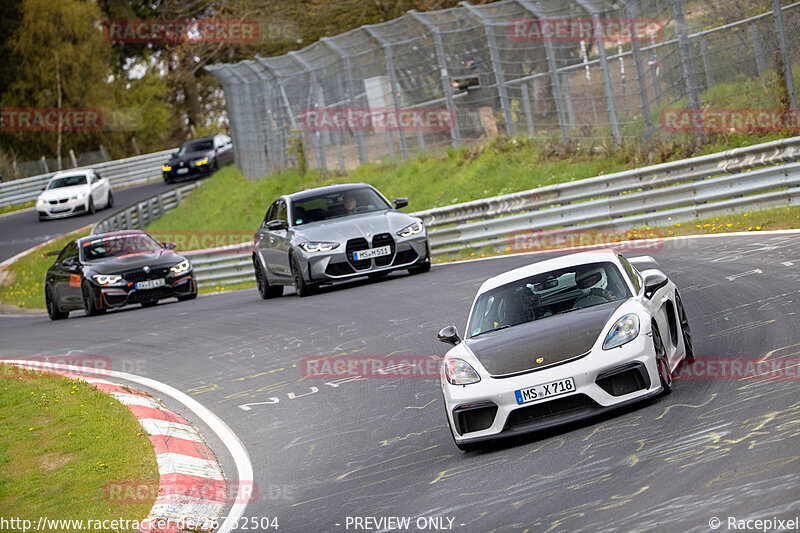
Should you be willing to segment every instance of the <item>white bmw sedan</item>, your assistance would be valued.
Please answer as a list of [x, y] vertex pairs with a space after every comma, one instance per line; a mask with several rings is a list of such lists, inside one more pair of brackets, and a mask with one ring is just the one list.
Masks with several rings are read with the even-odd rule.
[[66, 217], [85, 213], [89, 214], [93, 213], [98, 209], [113, 207], [113, 192], [109, 181], [101, 176], [91, 169], [84, 169], [58, 172], [53, 176], [44, 190], [37, 199], [36, 208], [40, 220]]
[[656, 267], [640, 271], [634, 265], [658, 266], [654, 259], [647, 257], [628, 259], [610, 250], [572, 254], [522, 267], [486, 280], [474, 299], [463, 341], [453, 325], [439, 331], [439, 340], [454, 345], [442, 360], [441, 381], [447, 417], [457, 447], [466, 451], [479, 442], [539, 430], [582, 419], [671, 391], [673, 374], [682, 361], [694, 358], [689, 322], [675, 284]]

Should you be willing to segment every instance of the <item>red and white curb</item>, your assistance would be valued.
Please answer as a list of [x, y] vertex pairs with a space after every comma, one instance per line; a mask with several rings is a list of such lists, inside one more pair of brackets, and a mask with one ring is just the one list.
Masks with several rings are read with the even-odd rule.
[[[155, 451], [159, 474], [159, 491], [148, 517], [142, 521], [141, 533], [172, 533], [189, 528], [193, 531], [208, 531], [216, 524], [228, 501], [228, 487], [221, 468], [213, 452], [193, 425], [181, 416], [167, 409], [158, 400], [143, 392], [100, 378], [89, 375], [49, 369], [45, 371], [71, 379], [83, 381], [112, 396], [128, 407], [147, 433]], [[42, 370], [36, 366], [14, 363], [23, 368]]]

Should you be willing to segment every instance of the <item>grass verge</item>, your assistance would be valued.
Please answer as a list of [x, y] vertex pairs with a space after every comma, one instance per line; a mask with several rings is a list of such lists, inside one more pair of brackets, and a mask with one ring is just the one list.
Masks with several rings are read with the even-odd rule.
[[34, 207], [36, 202], [34, 201], [30, 201], [25, 203], [8, 205], [0, 208], [0, 215], [21, 210]]
[[89, 234], [90, 230], [86, 229], [68, 234], [56, 240], [46, 247], [40, 248], [27, 254], [8, 266], [5, 270], [0, 271], [0, 303], [10, 305], [27, 308], [45, 308], [44, 282], [47, 269], [54, 263], [55, 257], [45, 257], [45, 252], [50, 251], [61, 250], [72, 240]]
[[[150, 487], [158, 486], [159, 477], [154, 451], [146, 433], [131, 412], [114, 398], [81, 381], [75, 381], [53, 374], [24, 370], [3, 363], [0, 367], [0, 467], [0, 516], [27, 519], [36, 524], [41, 516], [51, 519], [115, 519], [140, 520], [146, 517], [155, 499], [153, 495], [134, 504], [124, 504], [109, 498], [108, 484], [134, 480]], [[50, 531], [67, 531], [67, 529], [46, 528]]]

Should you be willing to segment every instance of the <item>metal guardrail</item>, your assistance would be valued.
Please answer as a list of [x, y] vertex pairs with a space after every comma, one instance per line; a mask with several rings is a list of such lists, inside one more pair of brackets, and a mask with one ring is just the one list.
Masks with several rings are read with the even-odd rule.
[[153, 196], [125, 209], [116, 212], [112, 215], [101, 220], [92, 228], [92, 234], [97, 234], [117, 230], [143, 228], [176, 207], [191, 193], [193, 189], [202, 184], [200, 180], [187, 185]]
[[[100, 163], [90, 166], [67, 170], [93, 169], [109, 180], [114, 187], [134, 185], [156, 179], [161, 178], [161, 166], [176, 149], [172, 149], [133, 157]], [[55, 173], [49, 173], [0, 184], [0, 207], [35, 200]]]
[[[800, 159], [800, 136], [664, 164], [413, 213], [423, 219], [428, 227], [433, 257], [459, 252], [466, 249], [524, 247], [527, 236], [554, 230], [565, 234], [609, 229], [621, 230], [680, 222], [723, 213], [800, 204], [800, 162], [791, 162]], [[211, 249], [182, 252], [191, 259], [200, 286], [217, 285], [254, 281], [250, 242]], [[94, 232], [140, 227], [139, 222], [151, 222], [179, 203], [199, 182], [147, 200], [100, 222]]]

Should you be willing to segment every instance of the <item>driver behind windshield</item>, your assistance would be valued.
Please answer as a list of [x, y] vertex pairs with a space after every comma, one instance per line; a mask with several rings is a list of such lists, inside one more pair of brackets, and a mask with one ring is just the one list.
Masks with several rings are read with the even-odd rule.
[[347, 192], [343, 197], [343, 204], [346, 211], [348, 215], [354, 214], [358, 206], [356, 198], [353, 193]]

